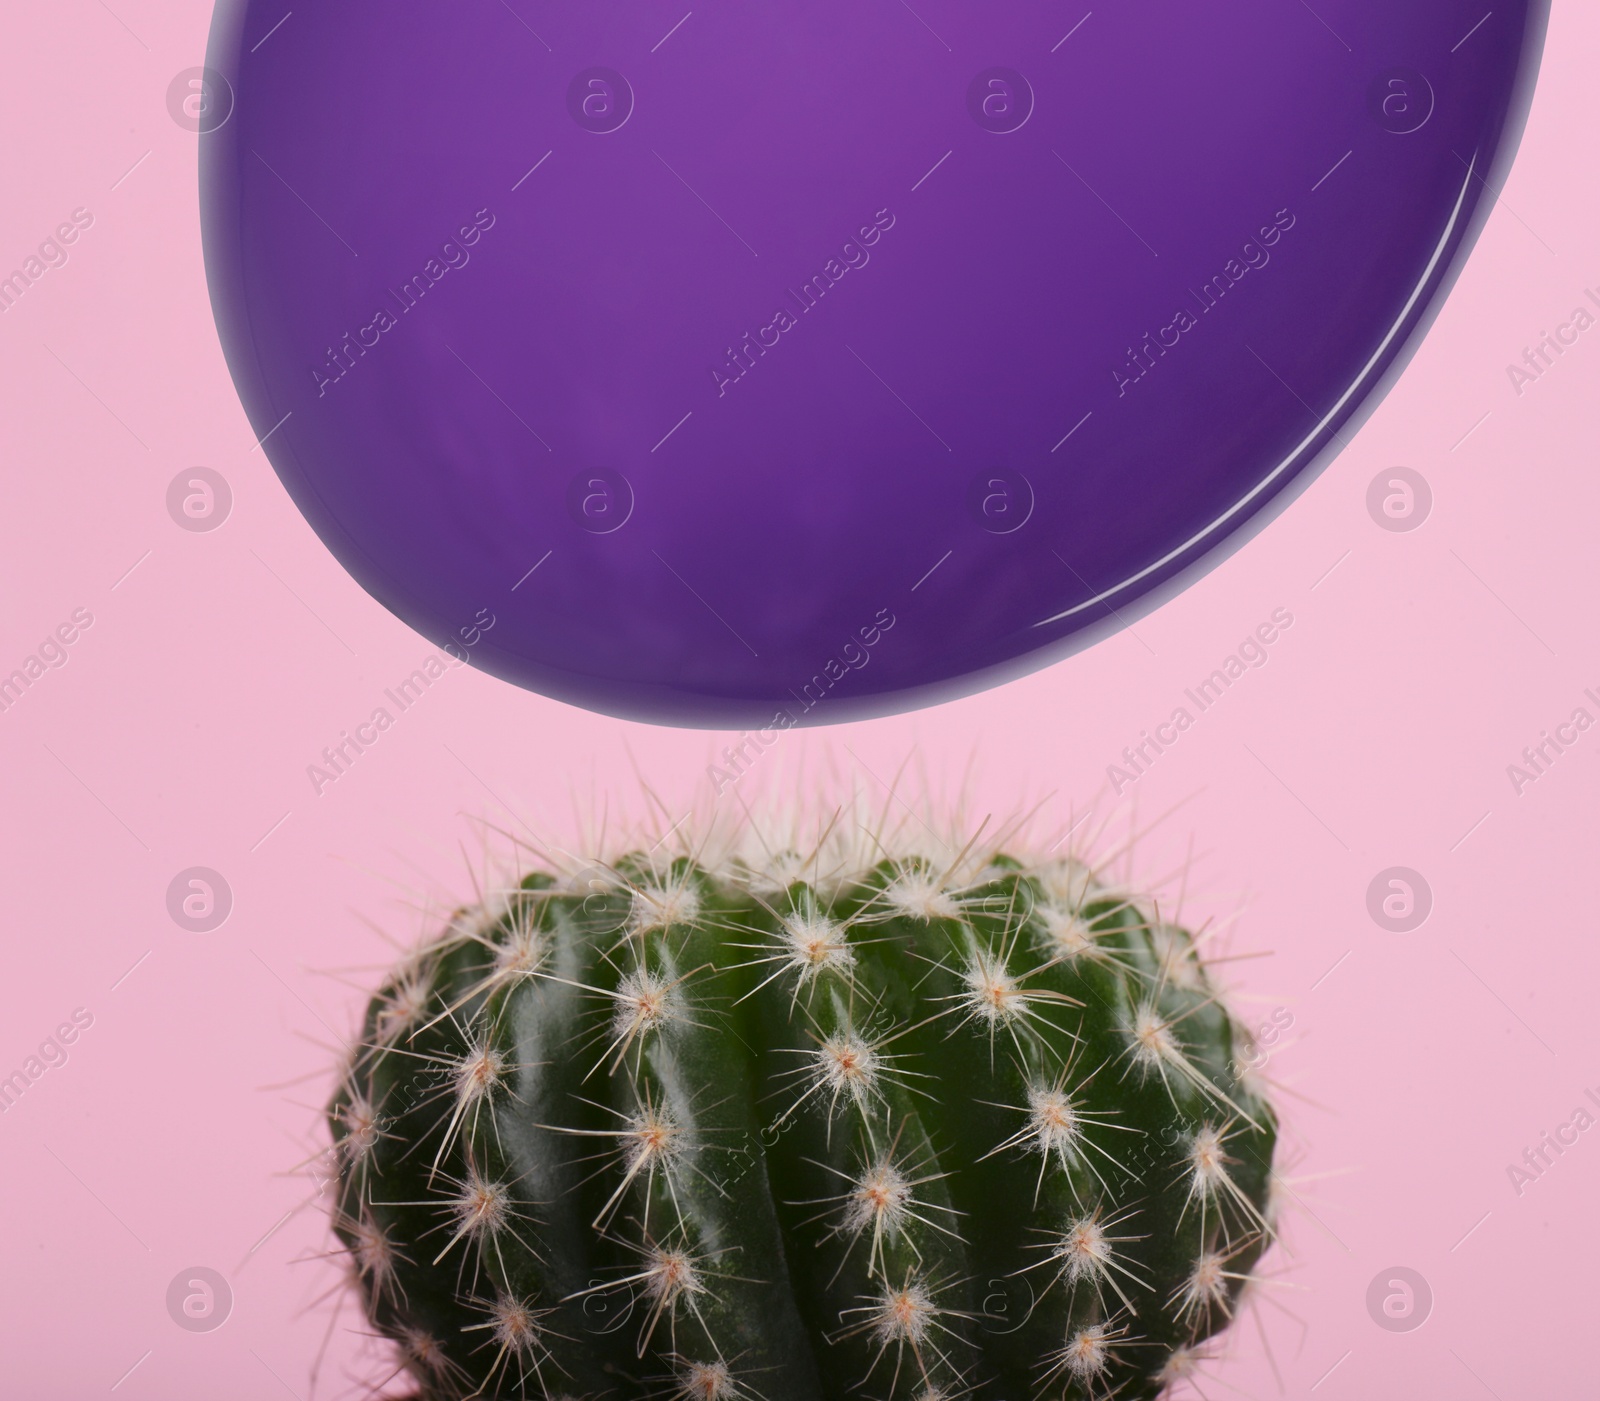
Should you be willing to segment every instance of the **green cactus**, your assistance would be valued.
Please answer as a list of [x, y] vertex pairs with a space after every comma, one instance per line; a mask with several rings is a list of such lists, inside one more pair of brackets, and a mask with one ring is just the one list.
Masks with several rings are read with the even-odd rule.
[[329, 1110], [338, 1173], [334, 1222], [372, 1326], [393, 1342], [418, 1397], [815, 1401], [1153, 1397], [1192, 1373], [1207, 1340], [1228, 1324], [1251, 1269], [1274, 1237], [1268, 1191], [1277, 1119], [1241, 1064], [1249, 1037], [1226, 1011], [1192, 938], [1072, 859], [1031, 864], [968, 852], [957, 876], [918, 858], [890, 859], [834, 875], [793, 854], [757, 864], [632, 857], [561, 878], [541, 872], [455, 916], [444, 934], [403, 962], [373, 999]]

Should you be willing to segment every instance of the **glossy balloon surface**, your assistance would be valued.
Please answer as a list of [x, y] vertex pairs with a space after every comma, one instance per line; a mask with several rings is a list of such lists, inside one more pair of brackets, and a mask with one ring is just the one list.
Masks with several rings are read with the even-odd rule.
[[1122, 626], [1216, 561], [1306, 483], [1402, 366], [1470, 248], [1519, 133], [1545, 28], [1544, 0], [1508, 0], [1487, 14], [1453, 0], [1236, 0], [1223, 12], [1170, 0], [1070, 8], [1040, 0], [747, 0], [682, 11], [639, 0], [593, 5], [488, 1], [413, 12], [366, 0], [305, 9], [224, 0], [213, 23], [200, 142], [207, 272], [228, 363], [264, 449], [309, 522], [362, 586], [433, 641], [520, 685], [604, 712], [692, 726], [824, 723], [925, 704], [1033, 669]]

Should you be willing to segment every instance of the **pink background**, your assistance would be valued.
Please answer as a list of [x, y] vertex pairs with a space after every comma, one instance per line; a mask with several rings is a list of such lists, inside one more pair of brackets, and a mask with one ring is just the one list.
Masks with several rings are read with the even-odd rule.
[[[0, 674], [82, 606], [96, 622], [0, 722], [6, 961], [0, 983], [0, 1078], [78, 1007], [95, 1019], [71, 1053], [0, 1118], [0, 1305], [8, 1392], [20, 1397], [308, 1397], [333, 1274], [323, 1220], [290, 1168], [316, 1148], [329, 1045], [350, 1031], [369, 973], [328, 975], [388, 957], [374, 924], [401, 940], [421, 931], [417, 901], [467, 894], [482, 820], [560, 833], [596, 794], [637, 812], [636, 764], [670, 805], [687, 807], [724, 737], [618, 724], [455, 670], [319, 798], [305, 768], [433, 650], [355, 587], [298, 517], [254, 442], [217, 347], [199, 257], [195, 138], [169, 119], [164, 96], [175, 73], [201, 62], [210, 8], [198, 0], [64, 0], [7, 9], [8, 81], [0, 91], [0, 265], [16, 266], [77, 206], [96, 217], [71, 254], [0, 318], [6, 508], [0, 515]], [[1560, 4], [1521, 157], [1473, 259], [1404, 380], [1326, 475], [1261, 538], [1169, 606], [1091, 652], [990, 694], [907, 716], [784, 740], [790, 754], [856, 771], [868, 790], [908, 758], [942, 784], [970, 780], [978, 812], [1044, 797], [1053, 823], [1095, 801], [1116, 826], [1177, 810], [1138, 846], [1135, 869], [1154, 880], [1193, 852], [1188, 915], [1241, 913], [1233, 949], [1272, 953], [1228, 966], [1247, 1010], [1291, 1009], [1296, 1028], [1268, 1069], [1285, 1087], [1296, 1210], [1262, 1322], [1288, 1396], [1568, 1396], [1592, 1384], [1600, 1132], [1585, 1135], [1518, 1197], [1506, 1169], [1600, 1085], [1593, 839], [1600, 729], [1517, 796], [1505, 768], [1600, 686], [1595, 539], [1598, 327], [1519, 398], [1504, 368], [1599, 286], [1594, 9]], [[1115, 804], [1105, 768], [1278, 607], [1296, 621], [1253, 671]], [[227, 1325], [206, 1335], [175, 1328], [163, 1303], [169, 1279], [197, 1263], [222, 1271], [237, 1296]], [[213, 534], [183, 533], [165, 511], [168, 481], [200, 463], [223, 473], [236, 495], [231, 519]], [[1420, 1271], [1435, 1293], [1432, 1318], [1414, 1333], [1383, 1332], [1365, 1310], [1368, 1281], [1394, 1264]], [[218, 932], [186, 933], [166, 915], [168, 881], [193, 864], [223, 871], [237, 904]], [[1389, 934], [1366, 914], [1367, 884], [1393, 864], [1423, 871], [1436, 903], [1421, 930]], [[1403, 463], [1432, 484], [1433, 516], [1414, 534], [1384, 533], [1365, 510], [1373, 476]], [[1255, 1397], [1281, 1394], [1261, 1338], [1248, 1319], [1212, 1376]], [[355, 1318], [343, 1315], [315, 1394], [344, 1395], [362, 1363]]]

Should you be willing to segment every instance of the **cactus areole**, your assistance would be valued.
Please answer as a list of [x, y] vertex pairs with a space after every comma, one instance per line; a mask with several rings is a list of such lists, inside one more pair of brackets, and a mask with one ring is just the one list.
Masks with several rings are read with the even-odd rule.
[[1251, 1269], [1274, 1238], [1269, 1193], [1277, 1119], [1246, 1070], [1248, 1036], [1229, 1015], [1190, 935], [1072, 861], [1025, 865], [996, 854], [957, 882], [920, 859], [894, 859], [824, 882], [797, 860], [721, 868], [635, 856], [564, 879], [540, 872], [454, 918], [443, 935], [401, 963], [375, 997], [329, 1110], [338, 1167], [336, 1223], [373, 1328], [394, 1343], [419, 1397], [824, 1401], [1156, 1397], [1190, 1374], [1236, 1311]]

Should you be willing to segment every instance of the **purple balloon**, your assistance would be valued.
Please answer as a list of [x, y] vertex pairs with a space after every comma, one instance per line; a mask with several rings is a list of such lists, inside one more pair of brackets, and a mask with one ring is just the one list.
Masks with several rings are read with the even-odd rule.
[[633, 719], [725, 727], [823, 723], [890, 712], [984, 687], [1060, 658], [1125, 625], [1217, 563], [1307, 484], [1391, 383], [1425, 331], [1488, 213], [1523, 124], [1547, 22], [1548, 0], [1499, 0], [1486, 15], [1458, 0], [1235, 0], [1225, 12], [1164, 0], [1065, 9], [1053, 0], [766, 0], [677, 12], [636, 0], [554, 6], [495, 0], [410, 12], [369, 0], [305, 8], [222, 0], [211, 33], [201, 138], [205, 255], [222, 344], [250, 420], [296, 504], [354, 578], [412, 627], [492, 674], [565, 701]]

